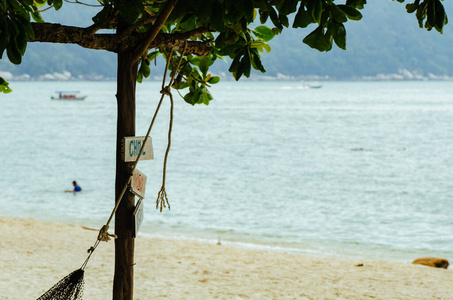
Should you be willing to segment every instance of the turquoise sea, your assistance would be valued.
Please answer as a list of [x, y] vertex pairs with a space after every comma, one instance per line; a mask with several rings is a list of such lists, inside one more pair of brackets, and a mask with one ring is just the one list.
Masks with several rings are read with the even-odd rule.
[[[137, 168], [148, 176], [145, 200], [145, 218], [140, 230], [141, 235], [216, 243], [219, 237], [224, 245], [330, 257], [349, 257], [409, 262], [421, 256], [437, 256], [453, 260], [453, 85], [452, 81], [384, 82], [324, 82], [321, 89], [307, 89], [300, 81], [220, 82], [211, 90], [215, 100], [208, 106], [189, 106], [175, 93], [176, 100], [171, 149], [168, 162], [166, 188], [172, 210], [155, 211], [155, 201], [161, 185], [163, 157], [166, 149], [169, 112], [169, 102], [165, 100], [151, 134], [155, 159], [140, 162]], [[0, 215], [77, 224], [99, 228], [106, 222], [114, 204], [116, 116], [115, 82], [12, 82], [13, 93], [0, 96]], [[145, 135], [159, 99], [160, 82], [147, 82], [138, 86], [137, 103], [137, 135]], [[88, 97], [83, 101], [50, 101], [55, 90], [79, 90]], [[80, 194], [64, 193], [76, 179], [84, 190]], [[81, 252], [93, 242], [88, 240]]]

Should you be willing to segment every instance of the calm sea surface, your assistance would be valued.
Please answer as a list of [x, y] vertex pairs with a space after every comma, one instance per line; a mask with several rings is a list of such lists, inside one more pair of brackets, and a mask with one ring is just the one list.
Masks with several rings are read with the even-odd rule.
[[[148, 176], [145, 201], [145, 219], [139, 231], [142, 235], [194, 240], [215, 243], [220, 237], [222, 244], [320, 256], [409, 261], [422, 256], [438, 256], [453, 260], [453, 82], [325, 82], [321, 89], [307, 89], [299, 82], [221, 82], [211, 90], [215, 99], [210, 106], [189, 106], [175, 93], [176, 102], [171, 150], [168, 162], [166, 188], [172, 210], [161, 213], [155, 210], [155, 202], [161, 183], [163, 156], [166, 148], [169, 113], [168, 100], [164, 103], [152, 132], [155, 159], [138, 163], [138, 168]], [[115, 82], [12, 82], [13, 93], [0, 96], [0, 216], [31, 217], [39, 220], [81, 224], [99, 228], [106, 222], [114, 204], [116, 116]], [[145, 135], [159, 98], [160, 83], [148, 82], [138, 86], [137, 105], [137, 135]], [[89, 97], [84, 101], [53, 101], [49, 98], [56, 90], [79, 90]], [[76, 179], [84, 190], [80, 194], [64, 193]]]

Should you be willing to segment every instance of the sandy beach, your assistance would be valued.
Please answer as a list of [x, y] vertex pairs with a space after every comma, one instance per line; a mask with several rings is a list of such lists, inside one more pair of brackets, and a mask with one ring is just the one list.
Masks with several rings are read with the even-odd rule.
[[[139, 236], [136, 240], [134, 299], [347, 299], [453, 299], [453, 271], [395, 262], [322, 258], [250, 250], [186, 241], [143, 238]], [[40, 222], [33, 219], [19, 219], [0, 217], [0, 224], [0, 299], [35, 299], [66, 275], [81, 266], [87, 256], [86, 250], [96, 241], [97, 232], [84, 229], [79, 225]], [[99, 245], [85, 269], [85, 280], [84, 299], [111, 299], [113, 271], [114, 245], [111, 241]]]

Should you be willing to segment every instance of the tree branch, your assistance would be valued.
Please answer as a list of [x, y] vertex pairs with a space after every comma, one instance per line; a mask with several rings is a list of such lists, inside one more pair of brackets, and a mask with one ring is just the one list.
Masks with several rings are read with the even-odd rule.
[[[138, 45], [142, 45], [144, 40], [146, 40], [146, 34], [139, 34], [137, 33], [123, 36], [115, 34], [93, 34], [93, 28], [89, 27], [85, 28], [66, 26], [50, 23], [31, 23], [34, 31], [34, 39], [30, 39], [29, 42], [39, 42], [69, 44], [76, 44], [89, 49], [106, 50], [112, 52], [119, 53], [136, 49]], [[185, 33], [171, 34], [159, 33], [142, 53], [146, 50], [151, 49], [166, 47], [172, 48], [176, 51], [181, 51], [184, 47], [184, 42], [190, 38], [210, 31], [205, 28], [200, 28]], [[188, 41], [187, 46], [186, 53], [190, 53], [203, 56], [211, 52], [212, 48], [209, 41]]]
[[[148, 50], [149, 49], [154, 49], [158, 48], [167, 47], [180, 52], [184, 49], [184, 43], [188, 38], [192, 37], [185, 34], [186, 33], [174, 34], [170, 34], [160, 33], [149, 46]], [[194, 54], [200, 56], [205, 56], [212, 52], [212, 41], [187, 41], [186, 54]]]
[[72, 44], [76, 44], [88, 49], [100, 49], [115, 52], [119, 52], [123, 44], [127, 42], [123, 39], [120, 39], [116, 34], [94, 34], [92, 27], [85, 28], [69, 26], [65, 26], [60, 24], [48, 23], [31, 23], [34, 33], [34, 38], [29, 40], [29, 42], [44, 42], [51, 43]]

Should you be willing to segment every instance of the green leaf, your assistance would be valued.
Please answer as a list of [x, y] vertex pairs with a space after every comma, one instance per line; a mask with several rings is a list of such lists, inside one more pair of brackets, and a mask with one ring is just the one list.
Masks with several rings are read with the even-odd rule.
[[150, 74], [151, 71], [149, 66], [146, 62], [142, 62], [141, 67], [143, 76], [146, 78], [148, 78]]
[[204, 85], [202, 87], [198, 87], [193, 91], [190, 92], [184, 96], [184, 100], [188, 103], [192, 105], [199, 104], [203, 104], [208, 105], [211, 100], [213, 100], [212, 96], [209, 92]]
[[233, 60], [229, 69], [229, 72], [233, 73], [237, 71], [239, 69], [240, 63], [241, 54], [238, 54]]
[[[200, 97], [198, 101], [197, 100], [197, 104], [202, 104], [209, 105], [210, 99], [210, 95], [206, 87], [204, 86], [202, 86], [200, 90]], [[211, 98], [212, 100], [212, 95]]]
[[279, 10], [280, 14], [288, 15], [296, 11], [298, 2], [300, 1], [296, 0], [285, 0], [283, 3], [283, 4]]
[[205, 56], [201, 57], [200, 56], [200, 61], [199, 68], [203, 75], [206, 76], [207, 73], [209, 68], [209, 59]]
[[218, 54], [223, 56], [230, 55], [235, 53], [237, 49], [239, 49], [243, 47], [243, 45], [237, 44], [232, 44], [225, 47], [224, 47], [218, 51]]
[[259, 38], [265, 41], [266, 42], [272, 40], [275, 35], [269, 27], [262, 25], [264, 26], [259, 26], [254, 29], [252, 29], [253, 34], [258, 38]]
[[27, 45], [27, 40], [28, 42], [27, 36], [25, 32], [21, 30], [14, 38], [14, 42], [16, 47], [19, 52], [19, 53], [22, 57], [25, 53]]
[[266, 11], [259, 10], [261, 11], [259, 11], [260, 19], [260, 23], [263, 24], [267, 22], [269, 15], [270, 14]]
[[48, 1], [46, 0], [34, 0], [34, 4], [38, 7], [36, 8], [41, 8], [45, 6], [47, 3], [48, 5]]
[[306, 9], [305, 11], [305, 6], [301, 4], [297, 13], [294, 19], [293, 26], [291, 27], [296, 28], [306, 28], [310, 23], [310, 21]]
[[201, 61], [201, 58], [198, 56], [193, 56], [195, 57], [191, 57], [189, 60], [189, 61], [192, 65], [199, 66]]
[[28, 38], [34, 38], [34, 33], [32, 25], [30, 24], [30, 20], [21, 15], [17, 15], [17, 17], [16, 22], [19, 27], [21, 27], [20, 29], [24, 31], [26, 34]]
[[272, 27], [272, 32], [276, 35], [277, 35], [281, 34], [282, 30], [282, 28], [280, 28], [274, 27], [273, 29]]
[[192, 70], [190, 74], [190, 76], [191, 76], [196, 79], [199, 80], [201, 80], [201, 76], [199, 72], [196, 68], [192, 68]]
[[176, 82], [173, 84], [173, 88], [178, 89], [184, 89], [188, 87], [188, 83], [186, 82]]
[[256, 70], [258, 70], [262, 72], [263, 73], [267, 72], [266, 71], [264, 67], [261, 62], [259, 54], [254, 52], [251, 56], [252, 56], [252, 67]]
[[148, 52], [147, 59], [150, 61], [155, 60], [153, 59], [157, 58], [160, 53], [159, 51], [154, 51], [149, 53]]
[[303, 39], [303, 42], [308, 45], [312, 48], [316, 49], [319, 51], [327, 51], [331, 50], [332, 46], [332, 41], [330, 37], [325, 35], [324, 36], [323, 28], [319, 26], [316, 29]]
[[209, 99], [206, 93], [201, 93], [200, 96], [199, 101], [196, 103], [201, 104], [209, 105]]
[[5, 93], [9, 93], [13, 90], [9, 87], [9, 83], [1, 77], [0, 78], [0, 92], [4, 93], [7, 94]]
[[346, 5], [352, 7], [352, 8], [363, 9], [365, 4], [367, 3], [366, 0], [347, 0], [346, 3]]
[[323, 9], [323, 1], [321, 0], [312, 0], [307, 2], [307, 11], [308, 13], [315, 22], [320, 23]]
[[0, 59], [2, 58], [4, 50], [5, 50], [9, 42], [9, 32], [8, 27], [7, 18], [0, 18]]
[[10, 43], [6, 48], [7, 52], [8, 59], [14, 64], [19, 65], [21, 62], [22, 57], [19, 51], [15, 46]]
[[442, 4], [439, 0], [435, 0], [434, 2], [435, 10], [435, 18], [436, 16], [435, 24], [436, 30], [440, 32], [441, 34], [443, 31], [443, 26], [447, 24], [447, 17], [445, 11], [445, 10]]
[[337, 6], [348, 18], [348, 19], [352, 20], [357, 21], [362, 19], [362, 14], [356, 9], [346, 5], [337, 5]]
[[323, 11], [321, 17], [321, 21], [319, 23], [320, 26], [325, 27], [327, 26], [327, 23], [329, 19], [330, 15], [330, 11], [327, 9]]
[[415, 2], [411, 4], [407, 4], [406, 7], [406, 9], [408, 13], [412, 13], [416, 11], [419, 5], [419, 0], [416, 0]]
[[41, 13], [36, 11], [31, 14], [31, 15], [34, 21], [38, 23], [44, 23], [45, 21]]
[[283, 28], [282, 24], [281, 24], [277, 14], [275, 10], [271, 6], [270, 12], [269, 10], [269, 15], [271, 19], [271, 20], [274, 25], [275, 26], [280, 29], [284, 29]]
[[330, 10], [333, 16], [334, 20], [338, 23], [343, 23], [347, 22], [347, 19], [344, 12], [337, 6], [338, 5], [333, 4], [330, 6]]
[[345, 28], [343, 24], [333, 23], [332, 24], [332, 34], [335, 44], [340, 48], [344, 50], [346, 50], [346, 32]]
[[218, 84], [216, 83], [220, 82], [220, 77], [218, 76], [212, 76], [208, 81], [209, 84]]
[[143, 79], [143, 76], [141, 72], [138, 72], [136, 81], [139, 83], [142, 83]]
[[97, 13], [92, 19], [94, 23], [98, 24], [102, 24], [106, 22], [107, 22], [107, 18], [109, 14], [111, 7], [109, 6], [104, 6], [102, 10]]
[[429, 29], [428, 30], [436, 25], [436, 18], [435, 14], [434, 1], [429, 1], [427, 5], [427, 22], [425, 23], [425, 27]]
[[198, 101], [199, 95], [199, 91], [198, 94], [194, 92], [190, 92], [184, 96], [184, 100], [188, 103], [192, 105], [195, 105]]
[[417, 20], [418, 18], [420, 27], [423, 27], [423, 24], [421, 23], [425, 17], [427, 5], [427, 2], [423, 1], [417, 9], [416, 14]]
[[282, 14], [281, 15], [280, 13], [279, 18], [281, 25], [282, 25], [287, 28], [289, 27], [289, 20], [287, 16]]
[[261, 52], [264, 52], [265, 49], [267, 53], [270, 53], [271, 49], [271, 47], [266, 43], [259, 41], [255, 41], [251, 43], [250, 47], [253, 48], [257, 49]]
[[62, 6], [63, 4], [63, 0], [53, 0], [53, 3], [55, 10], [59, 10]]
[[241, 60], [241, 64], [240, 69], [244, 70], [243, 71], [243, 73], [247, 78], [250, 77], [251, 67], [251, 60], [250, 53], [251, 52], [247, 51], [246, 52]]

